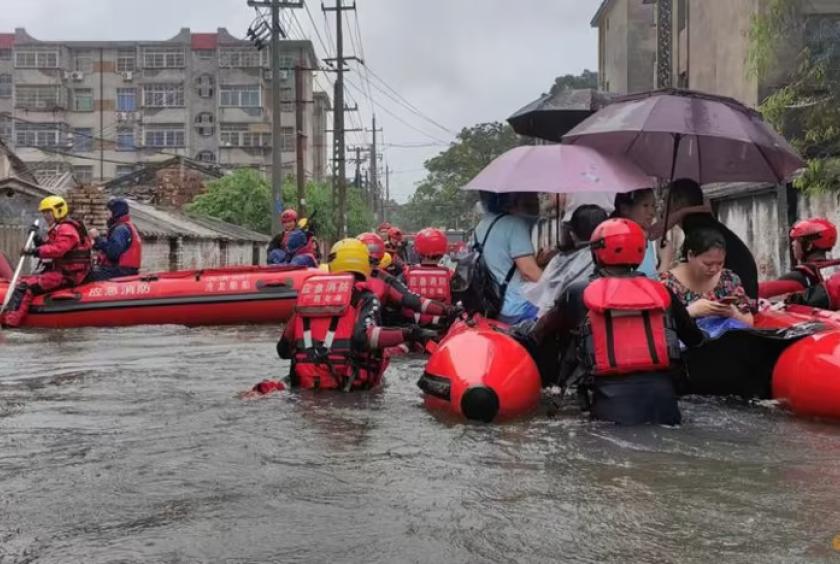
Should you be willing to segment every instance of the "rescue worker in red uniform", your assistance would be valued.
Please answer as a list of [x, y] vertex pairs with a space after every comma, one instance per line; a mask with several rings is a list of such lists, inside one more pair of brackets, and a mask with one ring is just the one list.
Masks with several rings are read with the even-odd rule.
[[89, 234], [93, 242], [93, 249], [98, 252], [97, 266], [93, 270], [90, 276], [91, 280], [98, 281], [124, 276], [129, 276], [138, 274], [141, 264], [142, 256], [142, 240], [129, 215], [129, 206], [127, 200], [116, 198], [109, 201], [107, 206], [112, 215], [108, 221], [108, 230], [105, 237], [100, 237], [97, 229], [91, 229]]
[[407, 262], [405, 239], [401, 230], [397, 227], [391, 227], [388, 231], [385, 241], [385, 250], [391, 254], [395, 265], [399, 263], [400, 268], [404, 269]]
[[[365, 244], [369, 252], [372, 270], [368, 285], [386, 308], [399, 312], [399, 317], [411, 320], [422, 325], [437, 325], [451, 312], [451, 308], [439, 301], [426, 298], [411, 291], [395, 277], [380, 268], [381, 262], [386, 253], [384, 241], [377, 234], [370, 232], [358, 235], [358, 240]], [[397, 320], [389, 318], [390, 323]]]
[[795, 265], [792, 271], [784, 275], [780, 279], [760, 283], [759, 296], [765, 298], [786, 294], [793, 294], [788, 297], [789, 302], [825, 309], [836, 310], [840, 309], [840, 273], [825, 279], [820, 271], [826, 267], [837, 266], [840, 262], [829, 260], [826, 255], [836, 244], [838, 235], [836, 226], [825, 218], [812, 218], [799, 221], [794, 224], [789, 234], [792, 255]]
[[41, 273], [30, 276], [23, 277], [15, 289], [7, 311], [4, 315], [3, 324], [9, 327], [16, 327], [20, 325], [28, 312], [33, 297], [58, 289], [75, 286], [82, 283], [89, 274], [92, 266], [91, 254], [92, 244], [86, 229], [82, 223], [70, 217], [68, 205], [64, 199], [58, 196], [48, 196], [41, 201], [38, 208], [49, 226], [47, 241], [37, 241], [34, 248], [21, 250], [23, 254], [28, 254], [47, 262]]
[[406, 285], [410, 291], [425, 298], [435, 300], [448, 305], [452, 304], [451, 284], [452, 270], [438, 265], [448, 250], [448, 239], [442, 231], [434, 228], [426, 228], [417, 233], [415, 240], [415, 249], [419, 256], [420, 264], [409, 266], [406, 272]]
[[628, 219], [610, 219], [599, 225], [592, 234], [591, 243], [597, 272], [592, 280], [574, 283], [563, 295], [553, 309], [537, 322], [531, 334], [534, 343], [541, 343], [559, 335], [570, 337], [559, 384], [564, 385], [575, 383], [592, 417], [626, 425], [649, 423], [675, 425], [681, 422], [674, 379], [679, 375], [680, 359], [679, 341], [690, 347], [701, 345], [705, 337], [677, 297], [661, 284], [635, 272], [644, 257], [647, 244], [646, 235], [640, 226]]
[[[300, 291], [294, 317], [290, 320], [278, 345], [279, 357], [292, 360], [290, 381], [292, 385], [311, 389], [369, 389], [379, 385], [389, 360], [381, 351], [408, 341], [424, 342], [436, 336], [435, 332], [417, 327], [405, 328], [382, 328], [380, 302], [367, 283], [371, 270], [370, 258], [366, 245], [356, 239], [346, 239], [334, 244], [329, 256], [329, 274], [313, 276], [305, 281]], [[263, 382], [256, 386], [269, 389]]]

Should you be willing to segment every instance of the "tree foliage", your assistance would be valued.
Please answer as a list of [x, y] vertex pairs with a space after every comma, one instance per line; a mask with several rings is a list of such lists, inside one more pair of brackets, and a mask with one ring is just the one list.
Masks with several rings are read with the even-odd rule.
[[809, 16], [804, 12], [805, 0], [771, 0], [766, 9], [753, 18], [750, 35], [749, 69], [751, 74], [759, 79], [761, 84], [783, 84], [762, 101], [760, 108], [766, 119], [783, 134], [808, 161], [806, 172], [794, 182], [798, 188], [811, 191], [840, 190], [840, 92], [840, 52], [834, 33], [827, 33], [817, 16]]
[[555, 94], [560, 91], [568, 89], [585, 89], [589, 88], [594, 89], [598, 89], [598, 73], [585, 68], [580, 75], [567, 74], [556, 78], [550, 90], [550, 94]]
[[509, 125], [494, 122], [480, 124], [461, 130], [454, 143], [436, 156], [426, 161], [424, 165], [428, 172], [426, 177], [420, 182], [408, 203], [399, 207], [393, 217], [393, 222], [408, 230], [412, 231], [431, 226], [446, 228], [464, 228], [472, 225], [475, 220], [474, 210], [477, 199], [477, 193], [461, 190], [464, 186], [495, 158], [510, 149], [523, 143], [523, 139], [515, 133]]
[[[206, 192], [198, 196], [187, 208], [188, 212], [209, 216], [259, 232], [269, 234], [271, 229], [271, 187], [264, 175], [256, 170], [243, 168], [209, 184]], [[333, 212], [331, 188], [328, 184], [309, 181], [305, 186], [306, 209], [304, 214], [310, 216], [317, 212], [315, 219], [319, 237], [332, 241], [338, 232], [332, 222]], [[359, 233], [371, 229], [374, 223], [374, 216], [363, 200], [361, 193], [356, 188], [348, 187], [348, 228], [350, 233]], [[293, 178], [287, 178], [282, 189], [282, 195], [287, 207], [296, 207], [297, 189]]]

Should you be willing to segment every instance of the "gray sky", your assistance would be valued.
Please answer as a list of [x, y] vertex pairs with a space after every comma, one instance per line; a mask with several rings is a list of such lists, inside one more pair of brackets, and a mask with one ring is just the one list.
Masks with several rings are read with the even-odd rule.
[[[600, 0], [356, 0], [366, 62], [373, 72], [423, 113], [447, 129], [450, 133], [419, 117], [384, 94], [387, 88], [370, 75], [372, 100], [385, 109], [376, 109], [378, 126], [384, 127], [385, 156], [392, 169], [391, 195], [405, 202], [423, 175], [423, 162], [446, 147], [400, 148], [389, 144], [411, 145], [447, 142], [463, 127], [486, 121], [500, 121], [548, 89], [555, 76], [597, 68], [597, 34], [588, 24]], [[256, 14], [243, 0], [1, 0], [0, 33], [24, 26], [33, 37], [46, 40], [121, 39], [167, 39], [186, 26], [197, 32], [210, 32], [221, 26], [241, 37]], [[350, 116], [350, 126], [370, 125], [370, 103], [355, 87], [365, 89], [362, 71], [353, 63], [348, 95], [361, 106], [358, 116]], [[325, 35], [325, 19], [317, 0], [306, 0], [325, 43], [331, 50], [336, 26], [331, 12], [328, 17], [330, 36]], [[304, 10], [296, 10], [297, 18], [313, 41], [320, 57], [326, 56]], [[350, 134], [348, 144], [361, 143], [361, 134]], [[345, 50], [352, 55], [353, 44], [345, 32]], [[354, 16], [349, 12], [350, 29], [355, 30]], [[318, 81], [327, 88], [326, 76]], [[301, 35], [293, 23], [294, 36]], [[334, 6], [334, 0], [325, 0], [325, 4]]]

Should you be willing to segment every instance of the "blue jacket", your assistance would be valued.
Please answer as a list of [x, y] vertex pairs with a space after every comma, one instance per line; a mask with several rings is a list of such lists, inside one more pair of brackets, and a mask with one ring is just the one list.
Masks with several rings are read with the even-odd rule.
[[120, 224], [110, 230], [107, 238], [102, 236], [98, 237], [94, 243], [93, 249], [104, 252], [110, 261], [116, 263], [121, 255], [128, 249], [131, 243], [131, 230], [126, 224]]

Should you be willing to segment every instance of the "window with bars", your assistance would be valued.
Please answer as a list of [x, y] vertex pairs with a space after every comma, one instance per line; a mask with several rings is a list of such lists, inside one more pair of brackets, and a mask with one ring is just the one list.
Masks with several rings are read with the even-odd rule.
[[266, 61], [262, 52], [252, 47], [246, 47], [244, 48], [227, 48], [219, 50], [219, 65], [222, 67], [229, 67], [248, 68], [261, 67]]
[[87, 73], [93, 73], [93, 68], [94, 54], [87, 51], [76, 52], [74, 56], [74, 70], [77, 71]]
[[122, 112], [132, 112], [136, 110], [136, 88], [117, 88], [117, 111]]
[[215, 131], [214, 124], [214, 116], [209, 112], [202, 112], [195, 117], [195, 126], [198, 133], [203, 136], [209, 136], [213, 135]]
[[72, 168], [72, 172], [74, 177], [79, 183], [86, 184], [90, 184], [93, 180], [93, 165], [74, 165]]
[[216, 163], [216, 156], [214, 152], [210, 151], [202, 151], [197, 154], [196, 159], [201, 162], [210, 163]]
[[135, 70], [136, 66], [136, 53], [135, 49], [118, 49], [116, 68], [117, 72], [130, 72]]
[[18, 146], [25, 147], [55, 147], [60, 145], [61, 134], [63, 130], [62, 124], [56, 123], [18, 123], [15, 128], [15, 141]]
[[94, 110], [94, 98], [92, 89], [74, 89], [72, 100], [73, 101], [72, 110], [79, 112], [90, 112]]
[[288, 127], [290, 128], [281, 128], [281, 151], [296, 151], [296, 139], [295, 132], [294, 128]]
[[57, 86], [40, 86], [18, 85], [15, 93], [16, 97], [15, 102], [16, 107], [25, 109], [36, 110], [50, 110], [63, 106], [61, 87]]
[[143, 60], [144, 68], [181, 68], [185, 66], [185, 56], [183, 48], [146, 48], [143, 52]]
[[225, 107], [261, 107], [260, 85], [246, 85], [242, 86], [220, 86], [220, 106]]
[[0, 116], [0, 139], [6, 142], [11, 143], [13, 140], [13, 134], [14, 130], [13, 121], [10, 117], [4, 116]]
[[[270, 132], [250, 132], [247, 124], [222, 124], [220, 134], [220, 144], [224, 147], [243, 147], [254, 148], [271, 147], [272, 136]], [[288, 129], [293, 132], [292, 128], [284, 128], [284, 131]]]
[[58, 68], [59, 55], [57, 51], [16, 50], [15, 55], [15, 66], [21, 68]]
[[214, 77], [209, 74], [204, 74], [196, 79], [196, 88], [199, 96], [203, 98], [212, 98], [214, 91]]
[[146, 147], [181, 147], [185, 146], [185, 130], [182, 124], [181, 126], [160, 126], [146, 129], [144, 139]]
[[117, 138], [116, 149], [119, 151], [135, 151], [135, 137], [133, 129], [117, 129]]
[[93, 149], [93, 129], [89, 128], [74, 128], [72, 133], [73, 137], [73, 151], [81, 153], [86, 152], [91, 152]]
[[11, 98], [13, 91], [13, 78], [11, 74], [0, 74], [0, 98]]
[[293, 89], [291, 88], [281, 88], [281, 112], [291, 112], [295, 111], [295, 103]]
[[216, 54], [215, 50], [209, 49], [199, 49], [194, 51], [200, 60], [213, 60]]
[[180, 107], [184, 106], [184, 93], [182, 84], [148, 84], [143, 87], [143, 105], [146, 107]]

